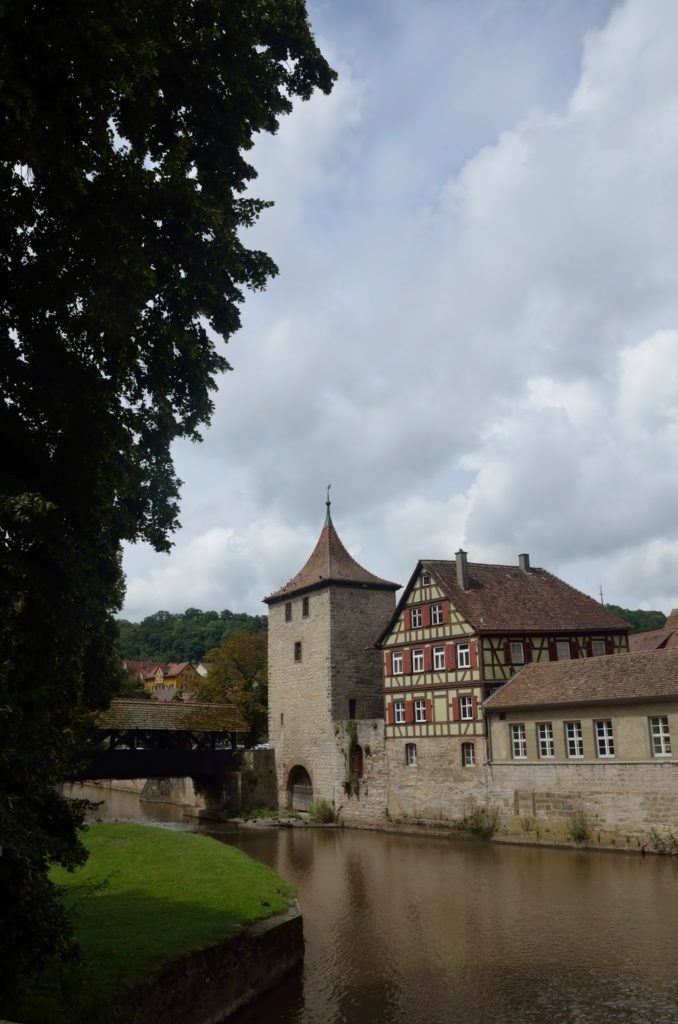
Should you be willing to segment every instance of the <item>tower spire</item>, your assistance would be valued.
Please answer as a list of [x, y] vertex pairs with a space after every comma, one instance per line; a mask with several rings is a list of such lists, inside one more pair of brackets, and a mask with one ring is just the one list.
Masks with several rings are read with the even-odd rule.
[[331, 504], [330, 495], [331, 483], [328, 483], [326, 490], [326, 524], [331, 523], [331, 514], [330, 510]]

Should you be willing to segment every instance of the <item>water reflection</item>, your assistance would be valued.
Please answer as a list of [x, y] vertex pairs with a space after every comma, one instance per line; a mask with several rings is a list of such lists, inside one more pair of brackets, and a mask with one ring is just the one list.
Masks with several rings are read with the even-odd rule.
[[[678, 862], [667, 859], [502, 846], [437, 838], [338, 830], [280, 830], [252, 831], [214, 826], [206, 830], [272, 866], [298, 889], [304, 915], [307, 946], [303, 970], [238, 1016], [238, 1024], [345, 1024], [446, 1024], [450, 1022], [510, 1024], [674, 1024], [678, 1019], [678, 986], [674, 977], [678, 930], [675, 908]], [[159, 805], [150, 805], [157, 819]]]

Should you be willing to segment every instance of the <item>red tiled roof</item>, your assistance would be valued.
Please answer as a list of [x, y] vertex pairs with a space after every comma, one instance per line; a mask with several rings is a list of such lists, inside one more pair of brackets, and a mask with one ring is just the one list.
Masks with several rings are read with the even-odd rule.
[[534, 663], [523, 668], [519, 673], [484, 702], [484, 707], [491, 712], [516, 708], [547, 706], [652, 700], [668, 697], [678, 697], [678, 649], [670, 651], [612, 655], [552, 663]]
[[532, 568], [526, 571], [516, 566], [468, 563], [469, 586], [465, 591], [457, 584], [456, 561], [424, 560], [419, 564], [436, 576], [455, 608], [478, 632], [497, 633], [586, 632], [629, 632], [630, 625], [605, 609], [603, 605], [541, 568]]
[[232, 704], [204, 704], [192, 702], [121, 699], [114, 699], [109, 708], [96, 716], [96, 727], [102, 729], [158, 731], [163, 730], [197, 732], [247, 732], [248, 728], [239, 711]]
[[401, 585], [378, 577], [359, 565], [346, 550], [339, 537], [329, 514], [314, 550], [306, 563], [296, 576], [285, 585], [264, 599], [266, 603], [274, 602], [296, 592], [312, 589], [332, 583], [354, 583], [371, 588], [397, 590]]
[[169, 663], [163, 666], [163, 673], [165, 677], [170, 677], [177, 676], [188, 666], [195, 668], [194, 663], [185, 662], [183, 663]]
[[138, 675], [145, 679], [154, 677], [158, 668], [162, 667], [160, 663], [147, 661], [125, 661], [124, 666], [127, 672], [132, 675]]
[[631, 652], [638, 652], [654, 650], [664, 650], [678, 648], [678, 609], [673, 609], [662, 629], [644, 632], [629, 636], [629, 647]]

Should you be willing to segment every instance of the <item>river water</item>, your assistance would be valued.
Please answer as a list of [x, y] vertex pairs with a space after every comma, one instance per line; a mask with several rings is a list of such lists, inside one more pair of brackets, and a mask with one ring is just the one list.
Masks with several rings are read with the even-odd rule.
[[678, 1024], [678, 859], [511, 846], [443, 838], [336, 829], [248, 829], [183, 820], [181, 808], [141, 802], [134, 795], [115, 793], [99, 811], [101, 817], [154, 821], [203, 831], [269, 864], [297, 888], [304, 918], [306, 953], [303, 969], [238, 1016], [238, 1024], [516, 1024]]

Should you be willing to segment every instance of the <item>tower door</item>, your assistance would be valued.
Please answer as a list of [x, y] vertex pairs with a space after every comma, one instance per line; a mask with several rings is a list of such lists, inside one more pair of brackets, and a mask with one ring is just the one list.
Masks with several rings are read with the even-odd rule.
[[301, 766], [297, 765], [290, 772], [288, 784], [289, 800], [289, 804], [292, 809], [300, 811], [308, 811], [313, 799], [313, 789], [311, 780], [307, 771]]

